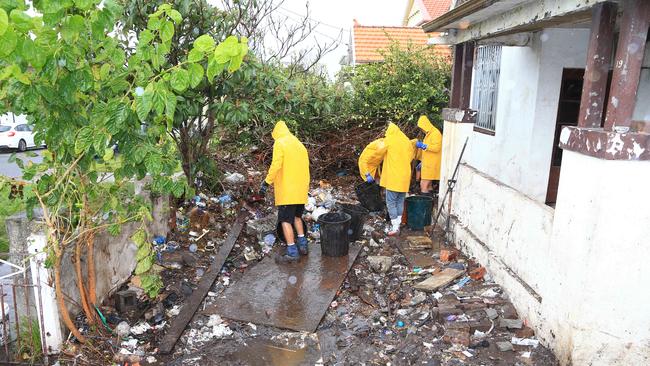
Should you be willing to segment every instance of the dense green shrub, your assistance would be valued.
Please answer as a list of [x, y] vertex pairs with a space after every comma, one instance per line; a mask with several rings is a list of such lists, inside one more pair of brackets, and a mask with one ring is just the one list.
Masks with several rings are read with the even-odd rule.
[[302, 137], [311, 137], [322, 131], [336, 129], [346, 122], [344, 106], [348, 96], [340, 85], [332, 83], [322, 76], [312, 73], [292, 73], [284, 66], [263, 64], [256, 60], [250, 59], [239, 72], [234, 74], [223, 86], [230, 97], [223, 100], [217, 107], [217, 120], [222, 121], [226, 127], [234, 126], [240, 141], [244, 143], [253, 142], [269, 132], [277, 120], [285, 120]]
[[384, 54], [384, 62], [360, 65], [356, 66], [353, 70], [343, 70], [342, 75], [342, 80], [350, 80], [354, 91], [348, 106], [352, 121], [369, 128], [382, 125], [389, 121], [401, 124], [414, 123], [420, 115], [425, 114], [431, 119], [433, 123], [440, 127], [442, 123], [440, 111], [448, 102], [448, 89], [450, 78], [450, 66], [448, 60], [433, 53], [429, 48], [417, 48], [410, 46], [406, 49], [401, 49], [397, 44], [393, 44]]

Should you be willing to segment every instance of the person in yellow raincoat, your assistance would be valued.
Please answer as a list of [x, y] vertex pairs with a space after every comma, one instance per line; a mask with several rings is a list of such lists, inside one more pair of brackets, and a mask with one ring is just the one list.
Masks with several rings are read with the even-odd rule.
[[440, 178], [441, 152], [442, 142], [442, 134], [430, 121], [427, 117], [423, 115], [418, 119], [418, 127], [426, 133], [425, 137], [423, 141], [417, 141], [416, 147], [421, 150], [421, 173], [420, 185], [421, 193], [426, 194], [430, 192], [433, 185], [433, 181], [438, 181]]
[[382, 174], [380, 186], [386, 188], [386, 203], [391, 223], [388, 234], [392, 236], [399, 234], [400, 226], [402, 218], [405, 196], [409, 189], [411, 177], [411, 164], [415, 152], [413, 144], [405, 134], [401, 131], [397, 125], [389, 123], [385, 136], [386, 153], [384, 159], [382, 167]]
[[[308, 243], [302, 221], [304, 206], [307, 202], [310, 178], [308, 153], [305, 147], [289, 130], [284, 121], [278, 121], [271, 133], [274, 140], [272, 162], [267, 175], [260, 189], [260, 195], [265, 195], [269, 185], [274, 185], [275, 204], [278, 208], [278, 221], [281, 222], [282, 228], [287, 244], [286, 254], [276, 257], [277, 262], [290, 262], [299, 260], [299, 254], [308, 255]], [[294, 227], [298, 235], [297, 244], [294, 235]]]
[[386, 146], [383, 138], [380, 138], [373, 141], [366, 146], [359, 157], [358, 165], [361, 178], [369, 183], [371, 183], [380, 178], [380, 166], [384, 158], [386, 151]]

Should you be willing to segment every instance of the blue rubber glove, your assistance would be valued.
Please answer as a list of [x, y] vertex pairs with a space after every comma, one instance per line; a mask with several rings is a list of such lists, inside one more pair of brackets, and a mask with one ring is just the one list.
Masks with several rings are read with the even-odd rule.
[[417, 141], [416, 144], [416, 148], [420, 149], [425, 150], [427, 149], [427, 145], [425, 144], [421, 141]]
[[373, 183], [375, 181], [371, 174], [370, 173], [366, 173], [366, 181], [369, 183]]
[[269, 185], [265, 182], [267, 181], [263, 181], [258, 194], [261, 196], [265, 196]]

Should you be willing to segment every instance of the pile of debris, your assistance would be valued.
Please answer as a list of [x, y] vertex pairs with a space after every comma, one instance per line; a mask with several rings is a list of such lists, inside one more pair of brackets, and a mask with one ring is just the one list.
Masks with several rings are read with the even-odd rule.
[[[168, 236], [155, 238], [158, 260], [156, 265], [166, 286], [158, 298], [149, 300], [141, 294], [137, 276], [118, 293], [117, 297], [137, 299], [125, 302], [109, 314], [108, 322], [118, 336], [112, 343], [113, 361], [120, 363], [195, 365], [226, 363], [265, 364], [271, 355], [282, 364], [425, 364], [429, 365], [494, 364], [522, 365], [537, 364], [551, 365], [558, 364], [551, 352], [540, 344], [525, 319], [521, 319], [501, 288], [494, 283], [485, 269], [456, 250], [432, 241], [426, 233], [405, 230], [399, 238], [387, 238], [384, 234], [385, 219], [382, 213], [370, 214], [366, 219], [361, 240], [355, 243], [361, 250], [315, 333], [285, 331], [274, 327], [228, 319], [215, 313], [214, 306], [226, 289], [241, 280], [249, 270], [279, 247], [276, 212], [270, 199], [262, 200], [254, 194], [262, 175], [255, 171], [226, 174], [223, 193], [215, 196], [201, 194], [179, 206], [175, 212], [175, 228]], [[355, 203], [353, 189], [357, 177], [337, 176], [331, 182], [319, 181], [311, 192], [304, 216], [312, 242], [319, 243], [319, 216], [336, 209], [338, 203]], [[170, 325], [188, 311], [188, 299], [199, 289], [202, 279], [216, 260], [235, 222], [243, 214], [246, 218], [245, 228], [236, 240], [214, 282], [180, 329], [182, 333], [171, 354], [160, 354], [161, 341], [170, 330]]]

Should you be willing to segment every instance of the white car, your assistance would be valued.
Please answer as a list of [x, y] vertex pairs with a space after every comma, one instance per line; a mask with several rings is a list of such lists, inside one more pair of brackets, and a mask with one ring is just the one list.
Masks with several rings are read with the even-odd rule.
[[[37, 147], [34, 140], [34, 134], [32, 130], [32, 127], [27, 124], [18, 124], [14, 125], [0, 125], [0, 149], [16, 149], [21, 152], [31, 148]], [[43, 146], [43, 144], [39, 142], [38, 147]]]

